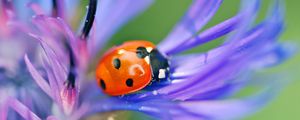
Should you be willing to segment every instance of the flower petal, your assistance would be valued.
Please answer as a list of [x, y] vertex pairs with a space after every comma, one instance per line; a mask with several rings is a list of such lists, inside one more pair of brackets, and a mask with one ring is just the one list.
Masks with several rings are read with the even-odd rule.
[[13, 98], [10, 98], [8, 102], [9, 106], [20, 115], [25, 119], [28, 120], [42, 120], [39, 117], [28, 108], [23, 104], [17, 100]]
[[212, 119], [222, 120], [235, 119], [240, 118], [253, 113], [254, 112], [259, 108], [263, 106], [267, 103], [278, 93], [278, 86], [276, 86], [277, 88], [272, 88], [274, 89], [267, 90], [260, 94], [245, 99], [221, 100], [217, 100], [213, 101], [213, 100], [204, 101], [200, 101], [192, 102], [194, 101], [188, 102], [184, 102], [180, 103], [180, 106], [189, 111], [196, 113], [200, 113]]
[[[237, 63], [244, 64], [248, 59], [251, 55], [244, 51], [243, 52], [243, 53], [238, 54], [234, 54], [234, 50], [232, 46], [236, 46], [236, 45], [235, 41], [240, 40], [237, 38], [243, 37], [243, 36], [247, 31], [247, 30], [243, 28], [239, 30], [239, 33], [237, 33], [233, 36], [231, 38], [233, 39], [228, 45], [226, 49], [224, 50], [223, 55], [219, 56], [218, 57], [214, 62], [204, 67], [205, 71], [201, 72], [200, 70], [197, 75], [191, 76], [196, 78], [190, 78], [189, 82], [185, 81], [184, 83], [180, 82], [179, 84], [170, 85], [160, 90], [160, 92], [165, 92], [163, 93], [171, 94], [168, 91], [171, 89], [178, 89], [171, 93], [177, 94], [182, 93], [186, 93], [186, 97], [187, 94], [192, 94], [197, 93], [197, 89], [196, 92], [194, 89], [200, 88], [204, 87], [198, 86], [201, 84], [205, 84], [205, 86], [209, 86], [206, 84], [207, 80], [212, 81], [216, 79], [221, 80], [218, 78], [228, 78], [232, 77], [231, 75], [238, 73], [239, 70], [244, 69], [244, 68], [239, 67]], [[249, 4], [248, 8], [244, 8], [247, 10], [243, 10], [242, 13], [250, 14], [254, 14], [253, 13], [252, 11], [256, 11], [256, 5], [258, 4], [254, 4], [258, 1], [252, 1], [252, 4]], [[186, 90], [193, 88], [194, 92], [188, 93], [191, 91], [187, 92], [182, 92]], [[198, 78], [199, 76], [206, 77], [208, 78]], [[223, 71], [219, 73], [218, 75], [216, 71]], [[181, 90], [176, 88], [180, 86]], [[250, 20], [247, 20], [247, 22], [250, 22]], [[183, 90], [182, 86], [185, 86]], [[248, 25], [249, 23], [244, 23]], [[239, 57], [234, 57], [234, 56], [238, 56]], [[250, 15], [248, 16], [252, 16], [254, 15]], [[207, 66], [211, 66], [211, 68], [209, 67]], [[261, 37], [265, 35], [260, 36]], [[256, 40], [258, 39], [253, 39]], [[195, 82], [190, 82], [193, 81]]]
[[178, 47], [175, 49], [167, 53], [170, 54], [174, 54], [185, 51], [185, 50], [190, 49], [197, 46], [201, 45], [208, 42], [212, 40], [214, 40], [227, 34], [235, 30], [241, 19], [240, 16], [235, 16], [223, 22], [208, 29], [204, 31], [195, 37], [190, 38], [188, 39]]
[[52, 93], [49, 85], [46, 81], [38, 72], [34, 67], [28, 58], [27, 54], [26, 56], [25, 54], [24, 58], [28, 69], [30, 73], [35, 81], [39, 86], [48, 96], [52, 97]]
[[47, 120], [60, 120], [58, 119], [54, 116], [49, 116], [48, 115]]
[[175, 27], [171, 33], [166, 37], [166, 39], [159, 44], [158, 47], [162, 52], [168, 54], [172, 53], [173, 50], [176, 49], [188, 39], [189, 39], [194, 35], [210, 20], [217, 10], [222, 2], [222, 0], [208, 0], [210, 1], [204, 0], [195, 0], [186, 14], [182, 19]]
[[277, 44], [273, 46], [271, 46], [252, 60], [254, 61], [251, 64], [251, 68], [256, 70], [258, 69], [262, 69], [267, 67], [271, 67], [281, 63], [292, 56], [295, 52], [294, 46], [293, 45], [285, 44]]
[[8, 116], [8, 107], [7, 100], [9, 96], [8, 97], [7, 90], [0, 89], [0, 97], [1, 95], [0, 102], [0, 119], [2, 120], [6, 120]]
[[71, 89], [65, 88], [65, 89], [61, 91], [60, 97], [62, 98], [62, 105], [64, 112], [68, 115], [70, 115], [73, 110], [74, 110], [76, 106], [75, 106], [77, 101], [78, 91], [75, 90], [77, 89]]

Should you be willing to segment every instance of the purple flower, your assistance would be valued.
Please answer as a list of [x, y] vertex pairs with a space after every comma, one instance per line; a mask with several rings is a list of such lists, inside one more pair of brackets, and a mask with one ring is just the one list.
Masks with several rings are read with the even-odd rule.
[[[38, 4], [29, 4], [36, 14], [32, 21], [37, 30], [28, 33], [40, 43], [41, 49], [36, 51], [41, 52], [41, 64], [30, 62], [33, 58], [29, 54], [24, 57], [28, 70], [35, 82], [52, 100], [51, 109], [42, 112], [50, 113], [48, 119], [80, 119], [98, 113], [119, 110], [139, 111], [160, 119], [236, 119], [252, 113], [267, 103], [282, 86], [278, 85], [276, 81], [269, 81], [262, 83], [252, 80], [256, 71], [278, 64], [289, 57], [290, 53], [286, 47], [277, 41], [284, 27], [283, 13], [280, 2], [276, 1], [267, 17], [260, 24], [254, 24], [259, 8], [259, 0], [243, 1], [240, 12], [231, 18], [199, 33], [215, 14], [223, 0], [195, 0], [185, 15], [166, 38], [158, 46], [158, 50], [170, 58], [170, 81], [166, 83], [159, 83], [149, 86], [152, 90], [116, 97], [108, 96], [101, 92], [89, 68], [92, 62], [97, 60], [96, 56], [107, 41], [120, 27], [133, 17], [144, 10], [151, 4], [152, 0], [135, 1], [131, 0], [100, 0], [90, 0], [86, 18], [82, 23], [82, 29], [79, 35], [75, 34], [67, 22], [68, 18], [65, 13], [63, 3], [54, 0], [53, 9], [50, 13], [45, 12]], [[0, 113], [4, 113], [9, 106], [26, 119], [38, 119], [42, 118], [31, 111], [27, 104], [14, 98], [8, 97], [0, 109]], [[204, 53], [180, 54], [180, 53], [216, 39], [226, 35], [225, 43]], [[240, 98], [233, 97], [238, 91], [256, 82], [260, 83], [262, 89], [259, 93]], [[44, 68], [39, 71], [38, 67]]]
[[[12, 104], [7, 104], [10, 98], [12, 97], [26, 104], [26, 106], [39, 115], [39, 116], [44, 117], [50, 113], [46, 111], [50, 105], [50, 100], [48, 96], [42, 92], [40, 88], [35, 84], [26, 67], [23, 57], [26, 52], [31, 58], [35, 58], [37, 42], [34, 39], [27, 35], [27, 32], [33, 31], [33, 28], [30, 23], [29, 23], [23, 19], [18, 17], [19, 14], [15, 8], [14, 10], [14, 5], [11, 1], [1, 0], [0, 9], [1, 7], [0, 22], [1, 26], [0, 31], [0, 92], [1, 98], [0, 103], [1, 119], [8, 115], [10, 119], [20, 119], [20, 117], [14, 112], [6, 110]], [[32, 59], [34, 63], [38, 62], [34, 59]], [[38, 112], [43, 111], [45, 112]]]

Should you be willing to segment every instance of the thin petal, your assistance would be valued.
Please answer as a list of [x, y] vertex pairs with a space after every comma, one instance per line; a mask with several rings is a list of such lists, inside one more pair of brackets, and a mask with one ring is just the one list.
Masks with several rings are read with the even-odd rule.
[[28, 108], [23, 104], [17, 100], [13, 98], [10, 98], [12, 99], [8, 99], [10, 100], [8, 101], [11, 108], [24, 118], [24, 119], [29, 120], [42, 120], [39, 117]]
[[47, 120], [60, 120], [58, 119], [54, 116], [49, 116], [48, 115]]
[[194, 2], [186, 14], [182, 19], [175, 27], [172, 32], [168, 35], [166, 39], [159, 44], [158, 48], [163, 52], [167, 54], [172, 53], [173, 50], [176, 49], [188, 39], [190, 38], [198, 32], [212, 17], [218, 9], [220, 5], [222, 2], [222, 0], [212, 0], [206, 1], [208, 0], [195, 0]]
[[[160, 98], [156, 96], [163, 95], [160, 97], [165, 97], [169, 94], [176, 94], [174, 96], [172, 95], [168, 97], [174, 99], [178, 98], [183, 99], [190, 99], [200, 93], [199, 89], [200, 87], [202, 92], [212, 88], [206, 87], [216, 84], [223, 84], [227, 81], [231, 79], [242, 71], [246, 69], [250, 61], [253, 56], [257, 55], [259, 50], [263, 49], [263, 47], [273, 43], [277, 38], [279, 34], [282, 29], [282, 19], [276, 18], [274, 22], [274, 18], [267, 18], [266, 22], [249, 31], [247, 27], [243, 26], [239, 30], [240, 33], [232, 37], [234, 40], [217, 49], [216, 52], [221, 54], [214, 58], [215, 54], [199, 56], [200, 62], [203, 61], [205, 65], [203, 66], [200, 65], [196, 71], [194, 67], [197, 62], [197, 58], [194, 62], [189, 61], [185, 61], [183, 66], [186, 70], [181, 71], [188, 73], [193, 72], [193, 74], [187, 75], [188, 77], [180, 81], [165, 87], [157, 91], [156, 90], [156, 94], [149, 92], [131, 97], [136, 99], [143, 100], [151, 98], [151, 99]], [[257, 1], [252, 1], [252, 9], [251, 7], [244, 10], [245, 14], [252, 14], [248, 16], [256, 17], [255, 16], [257, 9]], [[184, 67], [186, 63], [191, 63], [190, 68]], [[281, 16], [278, 11], [277, 14], [271, 14], [275, 17]], [[251, 20], [247, 20], [247, 25], [253, 22]], [[208, 58], [212, 55], [213, 59], [209, 61]], [[204, 77], [206, 78], [197, 78], [200, 76]], [[174, 90], [178, 89], [170, 93], [170, 90]], [[264, 32], [266, 31], [273, 31], [275, 32]], [[207, 60], [210, 64], [206, 64]], [[258, 51], [254, 53], [253, 50]], [[184, 84], [190, 84], [185, 86]], [[223, 88], [221, 87], [215, 87], [218, 88]], [[270, 33], [266, 35], [265, 33]], [[193, 58], [189, 60], [194, 60]], [[187, 90], [187, 92], [182, 92]], [[178, 88], [176, 87], [182, 86]], [[188, 83], [191, 82], [191, 84]]]
[[66, 88], [68, 87], [64, 85], [65, 80], [67, 79], [66, 76], [67, 76], [66, 72], [61, 65], [61, 62], [57, 60], [57, 57], [52, 49], [46, 44], [42, 42], [43, 48], [45, 52], [47, 61], [49, 61], [50, 65], [48, 69], [48, 66], [46, 69], [50, 75], [50, 76], [54, 75], [55, 79], [49, 79], [52, 88], [58, 88], [55, 93], [57, 99], [56, 100], [63, 109], [65, 113], [65, 114], [69, 114], [73, 111], [76, 106], [78, 99], [78, 93], [79, 91], [77, 90], [78, 84], [76, 84], [75, 88]]
[[253, 62], [251, 64], [251, 68], [254, 69], [262, 69], [267, 67], [271, 67], [281, 63], [285, 61], [285, 60], [289, 58], [293, 55], [294, 55], [295, 51], [294, 46], [292, 45], [282, 44], [284, 45], [277, 45], [277, 44], [269, 48], [253, 59]]
[[0, 103], [0, 120], [7, 120], [8, 114], [8, 106], [7, 101], [8, 95], [6, 91], [7, 90], [4, 90], [0, 89], [0, 96], [1, 94]]
[[35, 81], [39, 86], [48, 96], [52, 97], [52, 93], [49, 85], [47, 82], [39, 73], [34, 67], [28, 58], [27, 54], [26, 56], [25, 54], [24, 58], [28, 69], [30, 73]]
[[73, 111], [76, 106], [75, 106], [77, 101], [77, 97], [78, 91], [75, 90], [77, 89], [72, 89], [64, 88], [66, 89], [62, 90], [60, 95], [62, 99], [62, 106], [64, 110], [64, 112], [68, 115], [70, 115], [71, 111], [72, 113]]
[[[56, 80], [58, 83], [60, 85], [64, 83], [67, 75], [67, 71], [65, 66], [63, 66], [63, 64], [64, 62], [59, 61], [58, 57], [53, 49], [51, 49], [51, 47], [44, 43], [42, 43], [42, 47], [45, 52], [45, 54], [47, 58], [46, 58], [50, 64], [53, 74], [54, 73]], [[62, 86], [59, 87], [62, 88]]]
[[181, 52], [203, 44], [216, 39], [225, 35], [235, 30], [241, 19], [240, 16], [235, 16], [223, 22], [208, 29], [204, 31], [195, 37], [190, 38], [188, 39], [178, 47], [175, 49], [167, 53], [170, 54], [175, 54]]
[[[185, 86], [184, 84], [189, 84], [187, 83], [191, 82], [192, 83], [183, 88], [185, 89], [183, 91], [181, 88], [180, 92], [178, 91], [174, 91], [171, 93], [175, 93], [177, 94], [184, 91], [188, 89], [195, 88], [201, 88], [203, 87], [196, 85], [199, 84], [204, 84], [208, 85], [203, 81], [210, 79], [210, 80], [222, 78], [231, 78], [230, 73], [235, 74], [233, 73], [238, 73], [238, 69], [242, 69], [238, 66], [237, 65], [239, 64], [234, 64], [234, 60], [228, 58], [234, 57], [231, 55], [234, 55], [232, 50], [232, 46], [236, 46], [235, 42], [233, 41], [236, 41], [241, 37], [247, 32], [247, 29], [243, 28], [240, 28], [238, 33], [231, 37], [234, 40], [232, 40], [227, 49], [229, 50], [224, 50], [223, 55], [219, 56], [217, 61], [216, 59], [214, 62], [214, 63], [202, 68], [206, 70], [204, 71], [199, 73], [198, 75], [194, 76], [193, 80], [189, 80], [189, 82], [185, 81], [184, 83], [176, 84], [179, 86]], [[256, 3], [257, 1], [251, 2], [254, 4], [250, 4], [246, 9], [242, 11], [242, 15], [244, 12], [247, 16], [247, 14], [252, 14], [248, 16], [253, 16], [253, 11], [257, 11]], [[235, 62], [242, 64], [248, 60], [246, 59], [250, 57], [248, 56], [244, 58], [237, 61]], [[162, 89], [162, 91], [166, 90], [166, 88], [176, 89], [176, 87], [172, 85]], [[252, 20], [247, 20], [246, 26], [248, 24], [250, 24], [248, 22], [252, 22]], [[199, 76], [206, 77], [208, 78], [198, 78], [195, 76]], [[215, 73], [217, 72], [215, 71], [222, 71], [219, 75]], [[244, 52], [243, 55], [246, 55], [247, 52]], [[192, 92], [192, 93], [196, 93], [196, 91]], [[201, 73], [205, 73], [203, 74], [201, 76]], [[240, 55], [236, 54], [239, 56], [242, 56]], [[232, 62], [233, 64], [229, 64]], [[211, 66], [211, 68], [209, 67], [207, 66]], [[201, 82], [198, 81], [201, 80]], [[190, 93], [186, 93], [189, 94], [191, 94]], [[234, 58], [237, 59], [239, 58]], [[193, 82], [190, 81], [195, 81]]]
[[209, 101], [184, 102], [180, 103], [180, 107], [181, 106], [185, 109], [186, 109], [195, 113], [200, 113], [212, 119], [221, 120], [235, 119], [243, 117], [247, 115], [251, 114], [263, 106], [267, 103], [278, 93], [278, 89], [273, 88], [272, 90], [268, 90], [261, 94], [244, 99], [228, 100], [214, 100], [216, 101], [208, 100]]

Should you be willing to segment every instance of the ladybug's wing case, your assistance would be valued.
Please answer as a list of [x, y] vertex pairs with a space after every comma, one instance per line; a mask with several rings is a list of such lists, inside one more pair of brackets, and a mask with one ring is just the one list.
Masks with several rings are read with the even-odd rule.
[[96, 75], [99, 86], [104, 90], [102, 91], [112, 96], [118, 95], [122, 95], [138, 91], [146, 87], [151, 81], [155, 84], [163, 85], [162, 83], [168, 79], [169, 73], [169, 65], [168, 61], [165, 56], [162, 55], [155, 47], [152, 43], [145, 41], [131, 41], [115, 47], [111, 49], [104, 55], [99, 64], [97, 68]]
[[146, 46], [144, 45], [148, 43], [138, 44], [129, 43], [125, 43], [123, 44], [115, 47], [107, 52], [101, 60], [99, 66], [98, 64], [96, 76], [98, 81], [99, 86], [103, 89], [103, 92], [107, 93], [107, 94], [115, 96], [116, 95], [122, 95], [134, 92], [144, 88], [146, 86], [150, 83], [151, 79], [151, 70], [149, 62], [142, 58], [139, 58], [136, 53], [136, 49], [141, 46]]

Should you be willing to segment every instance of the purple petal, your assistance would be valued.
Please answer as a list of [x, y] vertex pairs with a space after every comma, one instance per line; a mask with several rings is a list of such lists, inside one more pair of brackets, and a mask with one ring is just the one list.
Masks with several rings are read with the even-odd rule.
[[[46, 65], [45, 67], [48, 77], [52, 91], [52, 92], [54, 95], [53, 99], [60, 107], [66, 115], [70, 115], [75, 107], [76, 107], [78, 92], [77, 88], [71, 89], [65, 87], [68, 87], [64, 85], [64, 83], [66, 79], [66, 74], [62, 73], [54, 72], [57, 71], [61, 71], [65, 72], [65, 70], [62, 70], [61, 67], [58, 66], [58, 63], [52, 63], [55, 62], [55, 57], [52, 57], [52, 59], [46, 58], [49, 62], [51, 64], [44, 64]], [[49, 56], [51, 56], [50, 54]], [[65, 75], [62, 75], [63, 74]], [[64, 78], [61, 78], [62, 77]]]
[[[274, 42], [282, 29], [282, 22], [280, 18], [279, 11], [275, 14], [271, 14], [275, 17], [279, 17], [279, 18], [268, 18], [265, 24], [259, 25], [250, 32], [242, 25], [242, 29], [238, 29], [240, 33], [230, 38], [234, 38], [234, 40], [215, 50], [215, 53], [220, 53], [220, 55], [211, 54], [218, 57], [211, 57], [215, 58], [210, 61], [206, 60], [211, 56], [209, 55], [204, 55], [199, 57], [198, 61], [208, 62], [210, 64], [202, 66], [200, 65], [198, 69], [193, 68], [193, 63], [197, 63], [197, 59], [192, 59], [189, 62], [185, 61], [183, 66], [186, 70], [183, 69], [182, 71], [187, 73], [194, 72], [191, 74], [179, 82], [173, 84], [163, 88], [157, 91], [157, 94], [162, 95], [162, 97], [166, 97], [167, 95], [171, 95], [167, 98], [176, 99], [190, 99], [194, 96], [196, 96], [200, 93], [205, 93], [206, 90], [211, 91], [212, 89], [207, 86], [211, 86], [217, 83], [220, 84], [220, 87], [214, 87], [219, 89], [227, 81], [231, 79], [242, 71], [248, 68], [249, 63], [252, 59], [251, 58], [259, 53], [258, 51], [262, 50], [263, 46], [267, 46], [269, 44], [274, 44], [270, 41]], [[245, 14], [252, 14], [250, 16], [255, 17], [253, 14], [256, 14], [257, 4], [257, 0], [252, 3], [252, 9], [248, 8], [244, 10]], [[153, 97], [155, 99], [157, 95], [147, 92], [147, 93], [135, 96], [134, 99], [141, 99]], [[191, 68], [184, 66], [188, 63], [191, 63]], [[253, 21], [248, 19], [246, 25], [247, 25]], [[270, 34], [265, 34], [265, 31], [275, 31], [273, 32], [267, 32]], [[248, 36], [244, 36], [246, 32]], [[258, 52], [253, 52], [253, 50], [257, 51]], [[173, 90], [176, 91], [169, 92]], [[201, 91], [198, 89], [201, 88]]]
[[8, 110], [7, 111], [7, 106], [5, 105], [1, 105], [0, 103], [0, 119], [3, 120], [7, 120]]
[[[104, 111], [125, 110], [133, 110], [143, 112], [147, 114], [161, 118], [167, 118], [171, 117], [173, 119], [231, 119], [235, 119], [243, 117], [247, 115], [251, 114], [256, 111], [267, 103], [274, 98], [283, 86], [279, 82], [271, 84], [269, 80], [269, 87], [267, 87], [257, 95], [253, 95], [250, 97], [239, 99], [235, 99], [213, 100], [212, 99], [206, 100], [178, 101], [165, 101], [162, 99], [150, 99], [140, 102], [129, 103], [122, 101], [110, 100], [103, 103], [111, 103], [111, 106], [107, 105], [96, 105], [90, 108], [92, 109], [95, 107]], [[115, 106], [116, 103], [119, 106]]]
[[[80, 41], [75, 35], [68, 24], [64, 22], [64, 20], [60, 18], [54, 18], [43, 16], [39, 15], [41, 16], [37, 16], [34, 18], [34, 22], [42, 32], [41, 31], [42, 35], [37, 34], [36, 36], [39, 36], [56, 51], [58, 51], [55, 53], [59, 56], [60, 61], [61, 60], [60, 58], [66, 58], [65, 55], [66, 55], [65, 48], [66, 47], [61, 44], [64, 44], [62, 40], [64, 40], [71, 45], [71, 49], [74, 51], [75, 57], [77, 60], [79, 65], [77, 66], [81, 67], [85, 67], [89, 58], [89, 53], [87, 53], [86, 49], [86, 45], [85, 41]], [[66, 39], [62, 39], [63, 36]], [[48, 36], [49, 37], [51, 38], [49, 40]]]
[[159, 44], [158, 47], [161, 51], [167, 54], [172, 53], [173, 50], [176, 49], [188, 39], [192, 37], [194, 35], [210, 20], [217, 10], [222, 2], [222, 0], [208, 0], [210, 1], [204, 0], [196, 0], [192, 5], [186, 14], [182, 19], [175, 27], [172, 32], [168, 35], [166, 39]]
[[44, 61], [45, 59], [44, 65], [45, 65], [44, 67], [46, 71], [48, 79], [49, 79], [50, 86], [52, 90], [54, 101], [58, 102], [60, 106], [61, 104], [62, 106], [61, 101], [62, 103], [61, 96], [61, 91], [63, 90], [64, 86], [64, 82], [66, 78], [66, 71], [63, 67], [59, 65], [61, 63], [57, 61], [56, 57], [50, 47], [45, 44], [44, 44], [43, 48], [45, 53], [45, 56]]
[[64, 47], [62, 44], [62, 37], [65, 36], [69, 41], [69, 36], [68, 36], [64, 34], [65, 32], [62, 28], [61, 30], [61, 25], [58, 25], [56, 21], [52, 20], [56, 18], [52, 18], [42, 15], [38, 15], [33, 18], [33, 23], [35, 24], [39, 31], [38, 33], [31, 33], [30, 35], [37, 39], [41, 41], [42, 40], [48, 44], [54, 49], [58, 52], [56, 53], [59, 57], [60, 59], [65, 58]]
[[[176, 85], [176, 84], [168, 86], [158, 91], [164, 93], [171, 94], [176, 94], [180, 96], [179, 93], [186, 93], [185, 95], [181, 94], [183, 98], [180, 99], [182, 99], [193, 96], [192, 94], [197, 94], [197, 88], [203, 88], [203, 86], [210, 86], [207, 82], [208, 81], [220, 80], [220, 78], [229, 78], [233, 76], [231, 75], [237, 74], [242, 68], [240, 66], [244, 64], [248, 61], [247, 58], [249, 58], [251, 53], [249, 55], [245, 55], [248, 53], [244, 51], [242, 55], [237, 54], [238, 58], [235, 58], [238, 61], [233, 60], [235, 59], [230, 59], [228, 58], [233, 58], [234, 53], [233, 55], [234, 50], [232, 50], [232, 46], [233, 46], [237, 45], [233, 42], [231, 42], [230, 44], [229, 42], [228, 50], [224, 50], [223, 55], [219, 56], [218, 57], [213, 63], [201, 68], [206, 70], [200, 71], [197, 75], [193, 75], [188, 82], [186, 80], [184, 83], [180, 82], [180, 83]], [[241, 13], [252, 14], [248, 16], [253, 16], [253, 11], [256, 11], [256, 4], [251, 4]], [[247, 32], [243, 27], [236, 35], [231, 38], [236, 39], [240, 37]], [[186, 92], [182, 92], [187, 90], [189, 89], [195, 91], [190, 93]], [[247, 56], [242, 59], [237, 59], [243, 55]], [[255, 3], [258, 1], [253, 1], [251, 2]], [[218, 70], [220, 74], [216, 74]], [[176, 90], [172, 92], [168, 90]], [[243, 23], [247, 25], [250, 23]], [[250, 22], [250, 19], [249, 21], [246, 22]], [[191, 96], [187, 95], [190, 94]], [[263, 36], [258, 36], [261, 37]], [[256, 40], [258, 39], [253, 39]], [[235, 41], [237, 40], [232, 40]]]
[[294, 54], [295, 50], [293, 45], [284, 45], [286, 44], [280, 45], [276, 44], [274, 45], [269, 47], [264, 51], [256, 57], [254, 58], [252, 63], [251, 64], [251, 68], [254, 69], [262, 69], [267, 67], [271, 67], [281, 63], [292, 56]]
[[[53, 101], [57, 102], [57, 104], [62, 106], [61, 101], [60, 91], [61, 89], [57, 86], [59, 86], [56, 80], [55, 81], [54, 72], [53, 74], [52, 70], [48, 69], [46, 69], [47, 77], [48, 77], [50, 86], [52, 91], [51, 91], [53, 96], [52, 97]], [[47, 66], [43, 68], [50, 67], [52, 67], [48, 65], [44, 65]]]
[[[60, 18], [53, 18], [42, 15], [38, 15], [34, 17], [33, 22], [39, 29], [41, 32], [43, 36], [56, 37], [57, 34], [60, 33], [60, 35], [64, 35], [67, 39], [67, 41], [71, 43], [72, 47], [74, 47], [74, 44], [76, 40], [77, 41], [76, 37], [68, 24], [64, 22], [65, 21]], [[61, 38], [63, 36], [58, 36]], [[57, 42], [57, 41], [58, 40], [52, 40], [55, 41]], [[62, 43], [60, 42], [58, 42], [58, 43]]]
[[[66, 63], [61, 61], [60, 60], [57, 55], [56, 56], [57, 51], [55, 51], [46, 43], [42, 41], [41, 42], [41, 43], [43, 50], [45, 53], [45, 60], [49, 63], [46, 63], [50, 66], [46, 68], [45, 69], [50, 72], [54, 74], [55, 80], [53, 81], [57, 82], [57, 84], [60, 90], [63, 88], [63, 84], [66, 78], [67, 74]], [[49, 81], [51, 81], [50, 79]]]
[[4, 90], [0, 89], [0, 96], [1, 94], [0, 103], [0, 120], [6, 120], [8, 116], [8, 106], [7, 102], [8, 94], [7, 95], [6, 90]]
[[74, 119], [74, 120], [78, 119], [83, 118], [83, 116], [87, 114], [87, 113], [90, 109], [91, 107], [87, 105], [89, 104], [90, 106], [90, 104], [86, 102], [80, 105], [80, 106], [75, 109], [74, 110], [71, 116], [70, 115], [70, 119]]
[[[218, 82], [222, 82], [219, 80], [227, 80], [234, 76], [234, 75], [239, 73], [243, 69], [248, 67], [244, 65], [249, 65], [249, 60], [251, 60], [251, 56], [255, 56], [255, 54], [259, 53], [258, 51], [262, 50], [264, 46], [266, 46], [273, 43], [269, 43], [269, 42], [277, 39], [277, 37], [282, 29], [282, 22], [280, 18], [280, 13], [278, 10], [277, 14], [272, 14], [273, 16], [267, 19], [266, 23], [260, 25], [252, 31], [250, 35], [246, 37], [237, 45], [242, 47], [238, 47], [238, 52], [232, 54], [228, 56], [219, 58], [221, 63], [216, 62], [209, 66], [216, 66], [211, 68], [206, 66], [199, 70], [203, 70], [204, 72], [199, 71], [199, 73], [190, 75], [197, 78], [187, 78], [190, 81], [185, 81], [182, 83], [176, 85], [181, 86], [188, 83], [191, 81], [195, 81], [185, 87], [183, 87], [178, 91], [174, 91], [170, 93], [163, 90], [169, 89], [176, 89], [176, 87], [171, 85], [165, 88], [161, 89], [163, 91], [158, 91], [160, 92], [164, 91], [163, 93], [170, 94], [176, 94], [171, 96], [173, 98], [187, 99], [201, 92], [197, 89], [202, 87], [201, 91], [205, 90], [205, 86], [210, 86]], [[200, 78], [195, 77], [198, 76], [202, 73], [206, 73]], [[267, 30], [270, 33], [265, 34]], [[228, 50], [233, 52], [237, 50], [232, 50]], [[255, 49], [255, 53], [251, 52]], [[275, 16], [277, 18], [271, 18]], [[196, 73], [198, 72], [193, 72]]]
[[56, 98], [55, 100], [57, 101], [62, 108], [64, 110], [65, 114], [70, 114], [76, 106], [78, 99], [78, 93], [79, 91], [77, 90], [78, 86], [78, 84], [76, 84], [75, 88], [66, 88], [68, 87], [64, 85], [64, 83], [67, 78], [66, 76], [67, 76], [66, 70], [61, 66], [61, 62], [57, 60], [57, 57], [52, 49], [46, 44], [42, 42], [43, 48], [45, 52], [46, 58], [49, 63], [50, 66], [45, 68], [48, 74], [50, 85], [52, 89], [56, 89], [57, 90], [53, 90], [55, 94]]
[[58, 119], [54, 116], [49, 116], [48, 115], [47, 120], [60, 120]]
[[26, 56], [25, 54], [24, 58], [28, 69], [30, 73], [35, 81], [39, 86], [48, 96], [52, 97], [52, 93], [49, 85], [46, 81], [34, 67], [28, 58], [27, 54]]
[[72, 89], [64, 88], [66, 89], [62, 90], [60, 95], [62, 102], [62, 106], [65, 113], [65, 114], [70, 115], [73, 110], [74, 110], [76, 106], [78, 90], [77, 92], [76, 89]]
[[276, 90], [274, 93], [275, 88], [272, 90], [264, 91], [264, 93], [256, 96], [251, 97], [246, 99], [226, 100], [214, 100], [216, 101], [210, 100], [206, 101], [184, 102], [180, 103], [180, 106], [189, 111], [196, 113], [200, 113], [212, 119], [219, 119], [217, 120], [224, 119], [235, 119], [240, 118], [253, 113], [270, 101], [275, 95], [278, 91]]
[[204, 31], [195, 37], [188, 39], [178, 47], [177, 48], [173, 50], [168, 52], [168, 54], [175, 54], [192, 48], [203, 44], [216, 39], [225, 35], [234, 30], [237, 26], [241, 19], [240, 16], [235, 16], [219, 24], [214, 26], [209, 29]]
[[[171, 45], [170, 43], [173, 42], [170, 40], [169, 41], [165, 41], [162, 43], [160, 43], [164, 45], [159, 45], [159, 49], [162, 51], [167, 53], [168, 54], [175, 54], [179, 52], [181, 52], [185, 50], [190, 49], [197, 46], [215, 39], [224, 35], [225, 35], [238, 27], [238, 25], [245, 25], [244, 23], [251, 23], [246, 21], [250, 21], [251, 19], [244, 21], [240, 19], [244, 17], [243, 16], [255, 16], [256, 11], [257, 13], [258, 5], [259, 5], [258, 2], [252, 2], [251, 4], [249, 3], [244, 3], [248, 5], [246, 6], [244, 10], [243, 8], [239, 15], [221, 23], [203, 32], [197, 36], [195, 37], [189, 37], [185, 39], [183, 39], [178, 43], [174, 44], [174, 41]], [[243, 21], [243, 23], [239, 23], [241, 22], [239, 21]], [[182, 33], [178, 33], [179, 36]], [[253, 7], [248, 7], [252, 5]], [[253, 17], [254, 20], [255, 17]], [[178, 38], [177, 36], [176, 40]]]
[[24, 118], [24, 119], [29, 120], [42, 120], [39, 117], [28, 108], [23, 104], [17, 100], [13, 98], [10, 98], [8, 102], [11, 108]]
[[152, 4], [153, 0], [141, 0], [137, 1], [133, 0], [113, 0], [115, 1], [107, 0], [101, 0], [99, 5], [98, 3], [98, 8], [99, 8], [96, 14], [96, 16], [94, 24], [94, 31], [91, 32], [94, 33], [90, 36], [95, 36], [95, 39], [90, 40], [88, 44], [89, 51], [91, 51], [91, 55], [93, 56], [99, 52], [99, 51], [106, 42], [118, 29], [135, 16], [142, 12]]

